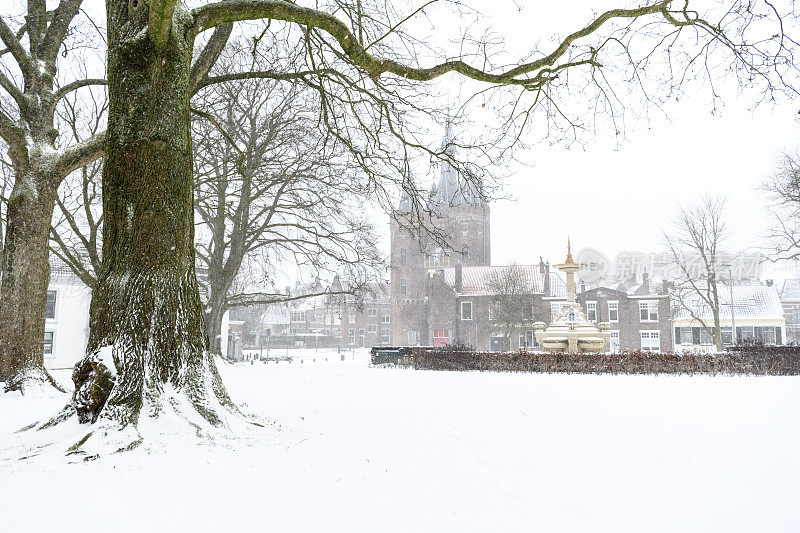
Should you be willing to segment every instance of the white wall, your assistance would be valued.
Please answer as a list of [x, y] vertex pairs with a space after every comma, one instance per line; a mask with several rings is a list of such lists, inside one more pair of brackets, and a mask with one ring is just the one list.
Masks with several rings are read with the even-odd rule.
[[45, 330], [54, 332], [53, 347], [53, 353], [45, 356], [44, 365], [48, 368], [70, 368], [82, 358], [85, 354], [89, 328], [89, 306], [91, 298], [91, 290], [74, 278], [58, 277], [54, 276], [48, 289], [57, 291], [56, 301], [55, 318], [46, 320]]

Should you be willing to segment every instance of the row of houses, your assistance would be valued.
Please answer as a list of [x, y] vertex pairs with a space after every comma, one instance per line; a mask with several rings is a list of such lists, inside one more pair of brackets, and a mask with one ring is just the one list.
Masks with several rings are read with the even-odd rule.
[[[480, 350], [499, 351], [537, 349], [533, 328], [536, 322], [550, 323], [559, 313], [566, 299], [564, 282], [559, 273], [551, 272], [549, 264], [540, 265], [494, 266], [458, 266], [431, 271], [426, 293], [416, 321], [396, 324], [399, 328], [410, 327], [398, 340], [411, 344], [465, 344]], [[611, 339], [605, 350], [613, 352], [638, 350], [649, 351], [713, 351], [715, 347], [712, 310], [699, 299], [682, 300], [680, 304], [672, 299], [667, 282], [651, 284], [646, 272], [642, 278], [612, 287], [601, 286], [578, 292], [577, 298], [590, 322], [611, 324]], [[786, 280], [784, 293], [788, 297], [782, 302], [780, 294], [772, 284], [751, 280], [723, 287], [720, 294], [720, 327], [723, 346], [751, 342], [773, 345], [797, 343], [800, 313], [800, 293], [798, 280]], [[522, 289], [513, 293], [503, 290], [503, 279], [520, 279]], [[414, 300], [398, 301], [402, 315], [408, 315], [407, 307], [416, 308]], [[516, 315], [510, 316], [503, 306], [517, 309]]]

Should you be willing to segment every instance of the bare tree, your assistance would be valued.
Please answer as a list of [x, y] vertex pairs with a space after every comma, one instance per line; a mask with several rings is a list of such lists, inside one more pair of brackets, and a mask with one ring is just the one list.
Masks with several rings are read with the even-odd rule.
[[[673, 231], [664, 235], [667, 246], [680, 275], [673, 283], [670, 292], [671, 301], [676, 310], [683, 310], [700, 323], [702, 329], [711, 335], [718, 351], [722, 351], [722, 341], [720, 323], [720, 301], [718, 283], [718, 277], [721, 266], [722, 247], [728, 234], [725, 222], [725, 199], [705, 196], [697, 204], [680, 207], [674, 221]], [[703, 311], [708, 311], [712, 317], [713, 323], [707, 323], [708, 315]]]
[[45, 0], [29, 0], [26, 16], [17, 20], [4, 12], [0, 18], [0, 41], [5, 47], [0, 52], [0, 135], [6, 145], [7, 161], [14, 171], [14, 184], [6, 208], [6, 228], [1, 270], [0, 305], [0, 381], [4, 381], [6, 390], [21, 389], [28, 380], [53, 382], [43, 367], [43, 346], [46, 292], [49, 281], [48, 238], [57, 189], [62, 180], [75, 169], [99, 157], [104, 137], [102, 132], [76, 143], [60, 143], [55, 115], [60, 103], [75, 91], [89, 85], [104, 84], [105, 80], [86, 77], [82, 71], [76, 79], [69, 70], [62, 76], [57, 67], [60, 52], [66, 57], [80, 57], [88, 42], [93, 40], [91, 30], [83, 31], [76, 23], [82, 0], [61, 0], [55, 9], [48, 11]]
[[[86, 164], [68, 176], [59, 188], [54, 215], [51, 225], [50, 242], [51, 253], [67, 265], [78, 278], [91, 289], [95, 286], [97, 273], [101, 264], [101, 250], [102, 212], [100, 182], [102, 167], [102, 158]], [[74, 142], [80, 142], [85, 138], [93, 136], [104, 129], [108, 102], [105, 92], [98, 94], [90, 90], [87, 98], [79, 100], [75, 98], [65, 98], [63, 109], [59, 109], [59, 117]]]
[[[282, 302], [316, 295], [297, 295], [263, 291], [264, 283], [253, 283], [241, 278], [268, 280], [274, 264], [309, 267], [318, 275], [322, 271], [337, 272], [362, 282], [348, 289], [355, 290], [376, 275], [382, 264], [372, 226], [360, 207], [368, 201], [366, 191], [361, 190], [341, 146], [335, 141], [329, 142], [318, 126], [319, 108], [303, 86], [266, 79], [254, 79], [216, 85], [193, 104], [202, 110], [194, 122], [196, 211], [198, 218], [197, 263], [208, 272], [199, 282], [207, 288], [206, 325], [213, 353], [220, 353], [219, 336], [224, 313], [234, 307]], [[236, 49], [222, 64], [230, 71], [231, 59], [240, 50]], [[249, 269], [241, 268], [247, 258]]]
[[762, 188], [772, 199], [771, 212], [773, 222], [768, 234], [772, 260], [780, 260], [797, 261], [800, 257], [800, 159], [797, 154], [783, 153], [772, 176], [763, 184]]
[[534, 321], [534, 305], [535, 301], [533, 289], [522, 268], [514, 263], [502, 269], [493, 271], [488, 280], [486, 288], [491, 295], [489, 299], [491, 308], [490, 315], [490, 324], [491, 332], [502, 332], [506, 348], [510, 346], [510, 341], [515, 333], [526, 326], [531, 327]]
[[[317, 90], [322, 109], [320, 119], [328, 135], [344, 144], [365, 175], [364, 187], [387, 200], [393, 183], [408, 190], [407, 170], [412, 152], [447, 159], [445, 150], [429, 149], [412, 135], [413, 126], [398, 119], [399, 99], [412, 103], [417, 85], [452, 72], [490, 86], [505, 86], [533, 98], [526, 108], [555, 103], [548, 90], [565, 79], [567, 72], [588, 72], [597, 83], [622, 62], [636, 60], [637, 74], [643, 74], [654, 52], [670, 58], [669, 67], [685, 69], [698, 62], [711, 69], [716, 63], [730, 64], [746, 83], [756, 83], [768, 94], [790, 89], [797, 71], [790, 58], [795, 46], [775, 21], [782, 14], [765, 5], [733, 0], [713, 22], [684, 2], [674, 6], [670, 0], [650, 1], [636, 8], [607, 10], [563, 38], [548, 52], [506, 67], [496, 67], [484, 52], [419, 66], [429, 60], [414, 54], [416, 42], [404, 38], [405, 19], [391, 18], [384, 2], [323, 2], [312, 8], [281, 0], [225, 0], [188, 10], [176, 0], [108, 0], [108, 70], [110, 105], [103, 174], [103, 260], [92, 302], [88, 354], [77, 370], [74, 402], [61, 418], [77, 413], [80, 421], [135, 428], [144, 404], [162, 406], [165, 391], [180, 395], [211, 426], [225, 426], [238, 414], [219, 377], [209, 353], [195, 272], [192, 161], [190, 146], [190, 98], [193, 88], [209, 81], [207, 76], [190, 74], [193, 44], [198, 33], [239, 21], [269, 19], [268, 32], [283, 31], [302, 53], [287, 54], [277, 69], [261, 73], [265, 77], [300, 80]], [[111, 372], [99, 372], [98, 354], [111, 353], [116, 373], [112, 387], [106, 387]], [[220, 53], [215, 49], [195, 61], [207, 71]], [[605, 53], [620, 43], [624, 49], [604, 65]], [[385, 152], [387, 164], [372, 165]], [[647, 46], [646, 57], [632, 57]], [[763, 40], [756, 30], [769, 29]], [[104, 432], [91, 431], [87, 440]]]

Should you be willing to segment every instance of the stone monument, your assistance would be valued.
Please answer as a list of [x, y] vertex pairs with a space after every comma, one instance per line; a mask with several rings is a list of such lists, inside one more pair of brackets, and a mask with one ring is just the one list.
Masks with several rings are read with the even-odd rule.
[[575, 274], [581, 266], [574, 261], [571, 252], [571, 245], [568, 238], [568, 248], [565, 262], [554, 266], [566, 274], [567, 301], [563, 305], [559, 314], [549, 326], [541, 321], [534, 324], [536, 340], [543, 350], [551, 352], [601, 352], [605, 346], [609, 344], [611, 324], [606, 322], [596, 325], [587, 319], [580, 305], [576, 301]]

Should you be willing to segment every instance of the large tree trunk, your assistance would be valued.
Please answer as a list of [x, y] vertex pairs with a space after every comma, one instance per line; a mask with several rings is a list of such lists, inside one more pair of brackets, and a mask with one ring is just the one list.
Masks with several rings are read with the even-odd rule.
[[222, 351], [222, 343], [228, 340], [221, 337], [223, 317], [226, 311], [225, 306], [225, 293], [219, 294], [212, 288], [209, 295], [208, 310], [206, 317], [207, 333], [210, 343], [210, 350], [213, 355], [221, 355]]
[[43, 354], [46, 298], [50, 275], [48, 256], [48, 239], [56, 192], [48, 180], [41, 179], [33, 172], [17, 177], [7, 208], [7, 227], [5, 244], [2, 256], [3, 279], [0, 289], [0, 381], [5, 382], [6, 390], [24, 389], [28, 382], [44, 381], [56, 385], [44, 369]]
[[[90, 308], [90, 335], [86, 359], [76, 367], [74, 405], [81, 422], [107, 420], [123, 425], [136, 424], [141, 416], [156, 416], [161, 410], [181, 404], [186, 398], [201, 417], [216, 426], [225, 424], [224, 412], [236, 411], [222, 384], [209, 350], [195, 270], [192, 154], [190, 134], [189, 74], [192, 49], [190, 32], [174, 23], [166, 45], [158, 49], [143, 30], [147, 22], [148, 3], [108, 0], [108, 47], [109, 116], [102, 183], [104, 217], [102, 266]], [[116, 372], [109, 394], [108, 376], [97, 363], [111, 364], [102, 348], [109, 346]], [[173, 20], [181, 20], [181, 14], [176, 13]]]

